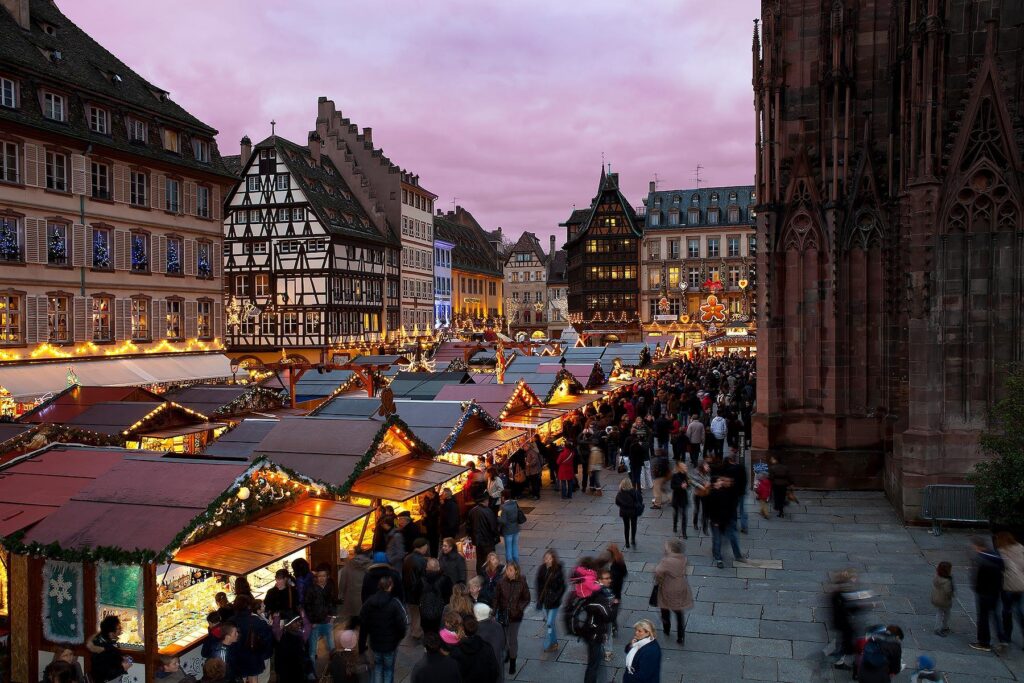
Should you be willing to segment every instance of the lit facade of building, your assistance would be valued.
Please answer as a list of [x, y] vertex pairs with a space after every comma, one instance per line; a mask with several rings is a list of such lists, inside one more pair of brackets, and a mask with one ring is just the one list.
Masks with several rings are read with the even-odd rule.
[[401, 187], [402, 296], [401, 311], [402, 326], [410, 333], [428, 334], [434, 327], [434, 309], [435, 295], [434, 266], [433, 207], [436, 196], [419, 186], [419, 177], [402, 171]]
[[460, 329], [500, 324], [503, 313], [503, 274], [499, 254], [488, 240], [488, 236], [471, 214], [460, 205], [453, 210], [441, 215], [439, 211], [434, 217], [435, 234], [438, 239], [453, 244], [451, 268], [453, 325]]
[[[756, 315], [756, 213], [753, 208], [756, 199], [753, 186], [714, 187], [695, 189], [657, 191], [652, 181], [646, 204], [646, 222], [642, 253], [641, 282], [641, 313], [645, 329], [657, 337], [678, 337], [684, 348], [724, 336], [728, 327], [749, 324]], [[735, 344], [747, 351], [754, 345], [753, 335], [747, 334]]]
[[563, 249], [555, 251], [548, 261], [546, 286], [547, 296], [547, 337], [553, 339], [560, 338], [564, 330], [569, 327], [568, 308], [567, 252]]
[[0, 361], [54, 358], [85, 359], [117, 355], [219, 348], [222, 336], [221, 199], [234, 181], [220, 160], [213, 129], [198, 120], [82, 32], [50, 2], [4, 3], [0, 11], [0, 154]]
[[[435, 328], [447, 328], [451, 326], [453, 314], [452, 299], [452, 252], [455, 245], [435, 237], [434, 242], [434, 322]], [[430, 226], [433, 228], [433, 221]]]
[[[547, 298], [547, 267], [550, 256], [544, 252], [536, 235], [525, 231], [505, 255], [504, 261], [505, 315], [512, 322], [507, 328], [514, 335], [520, 332], [530, 335], [546, 336]], [[554, 236], [551, 240], [552, 250], [554, 246]]]

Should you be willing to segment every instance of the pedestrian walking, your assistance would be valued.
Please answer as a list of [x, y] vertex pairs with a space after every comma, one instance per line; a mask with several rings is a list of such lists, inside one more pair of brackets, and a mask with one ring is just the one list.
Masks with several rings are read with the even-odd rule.
[[504, 628], [493, 619], [493, 608], [483, 603], [478, 603], [473, 606], [472, 615], [477, 620], [478, 628], [478, 634], [483, 641], [490, 645], [498, 665], [498, 681], [504, 681], [504, 671], [500, 665], [505, 661], [505, 637]]
[[333, 637], [332, 626], [333, 614], [336, 601], [335, 594], [335, 583], [330, 580], [331, 566], [326, 563], [322, 563], [317, 566], [314, 581], [311, 587], [307, 589], [303, 605], [305, 616], [311, 626], [311, 631], [308, 638], [309, 656], [311, 662], [315, 665], [317, 661], [317, 650], [320, 640], [325, 640], [327, 647], [327, 656], [333, 649]]
[[467, 576], [466, 563], [466, 559], [459, 551], [458, 545], [454, 538], [450, 537], [446, 537], [442, 542], [441, 547], [441, 552], [438, 557], [442, 573], [444, 573], [450, 580], [453, 586], [466, 583]]
[[588, 463], [589, 473], [589, 493], [596, 496], [602, 496], [602, 488], [600, 482], [600, 472], [604, 466], [605, 456], [604, 450], [599, 446], [597, 442], [592, 442], [589, 448], [589, 459]]
[[445, 488], [441, 490], [440, 500], [439, 523], [441, 536], [445, 538], [458, 538], [461, 522], [459, 506], [450, 489]]
[[643, 473], [644, 467], [648, 460], [648, 452], [646, 443], [638, 437], [635, 427], [631, 438], [628, 452], [629, 472], [630, 479], [635, 489], [640, 489], [642, 485]]
[[655, 450], [654, 456], [651, 461], [651, 468], [653, 477], [652, 488], [652, 509], [661, 509], [662, 505], [665, 486], [669, 479], [671, 474], [669, 466], [669, 461], [666, 451], [660, 448]]
[[724, 446], [728, 428], [728, 423], [720, 411], [711, 421], [710, 428], [710, 437], [707, 438], [708, 450], [719, 459], [724, 458]]
[[788, 501], [789, 491], [791, 484], [791, 478], [789, 468], [778, 460], [774, 455], [769, 458], [769, 476], [771, 480], [774, 507], [777, 513], [777, 517], [784, 518], [784, 511]]
[[676, 462], [675, 471], [672, 475], [670, 481], [671, 501], [673, 512], [673, 533], [677, 533], [681, 527], [682, 538], [687, 538], [688, 516], [687, 518], [689, 480], [686, 462], [683, 458]]
[[538, 435], [535, 435], [533, 440], [530, 441], [525, 448], [525, 469], [529, 494], [534, 500], [540, 500], [541, 481], [544, 464], [544, 459], [542, 453], [542, 446]]
[[434, 489], [430, 489], [424, 495], [419, 506], [423, 517], [424, 534], [429, 543], [429, 555], [434, 558], [438, 555], [441, 537], [440, 530], [441, 501], [438, 492]]
[[734, 562], [744, 561], [744, 557], [740, 550], [736, 525], [737, 504], [736, 499], [736, 488], [730, 477], [720, 476], [712, 484], [711, 489], [704, 502], [707, 507], [707, 513], [711, 523], [713, 560], [718, 568], [723, 568], [722, 541], [727, 538], [731, 546]]
[[836, 657], [834, 668], [851, 671], [855, 650], [855, 615], [864, 608], [864, 598], [856, 591], [857, 573], [852, 569], [846, 569], [835, 573], [832, 577], [832, 587], [830, 591], [829, 602], [831, 610], [831, 621], [837, 645], [831, 654]]
[[411, 683], [435, 683], [442, 681], [453, 683], [464, 683], [459, 668], [458, 662], [441, 651], [442, 643], [440, 636], [433, 632], [429, 632], [424, 635], [423, 644], [425, 652], [419, 661], [414, 665], [411, 676]]
[[442, 572], [439, 561], [435, 558], [429, 558], [426, 563], [425, 569], [419, 580], [418, 595], [419, 602], [418, 607], [422, 633], [436, 633], [440, 631], [444, 611], [452, 596], [453, 590], [453, 585], [449, 577]]
[[641, 492], [635, 488], [630, 478], [624, 478], [620, 483], [618, 492], [615, 499], [615, 503], [619, 510], [620, 517], [623, 521], [625, 548], [636, 547], [637, 520], [644, 510], [643, 498]]
[[409, 635], [414, 639], [422, 638], [422, 631], [419, 604], [420, 598], [421, 580], [426, 569], [428, 560], [429, 544], [427, 540], [421, 537], [415, 540], [412, 547], [412, 551], [408, 553], [403, 562], [402, 573], [406, 608], [410, 618]]
[[1005, 642], [1012, 643], [1013, 623], [1014, 617], [1024, 637], [1024, 605], [1022, 605], [1024, 593], [1024, 546], [1017, 542], [1013, 534], [1007, 531], [1001, 531], [996, 534], [995, 543], [997, 550], [1004, 562], [1002, 597], [1002, 620]]
[[625, 669], [623, 674], [622, 683], [660, 683], [661, 649], [657, 641], [655, 628], [649, 620], [639, 620], [634, 626], [634, 636], [625, 648], [626, 656]]
[[694, 511], [693, 516], [693, 527], [698, 534], [709, 535], [708, 495], [711, 491], [711, 476], [710, 465], [706, 462], [702, 462], [696, 470], [696, 480], [701, 483], [693, 486], [692, 498]]
[[544, 554], [542, 564], [538, 567], [535, 579], [536, 601], [536, 606], [539, 611], [543, 611], [545, 624], [544, 652], [554, 652], [558, 650], [556, 626], [558, 611], [567, 587], [563, 567], [556, 551], [550, 548]]
[[476, 549], [476, 568], [478, 574], [482, 574], [483, 566], [487, 558], [494, 550], [500, 539], [498, 521], [494, 511], [485, 504], [486, 497], [477, 500], [474, 506], [467, 515], [467, 531]]
[[606, 549], [609, 559], [609, 569], [611, 580], [610, 588], [613, 596], [613, 603], [611, 630], [612, 637], [618, 637], [618, 627], [617, 620], [619, 608], [621, 604], [624, 582], [628, 574], [628, 570], [625, 558], [617, 544], [611, 543]]
[[515, 674], [518, 654], [518, 635], [521, 623], [524, 617], [526, 607], [530, 604], [530, 590], [528, 584], [522, 574], [517, 562], [508, 562], [505, 567], [503, 575], [497, 584], [495, 596], [495, 610], [497, 614], [497, 620], [505, 629], [509, 665], [508, 672], [510, 676]]
[[581, 559], [581, 565], [573, 573], [573, 599], [566, 604], [566, 620], [570, 634], [581, 638], [587, 643], [587, 657], [584, 683], [598, 683], [601, 670], [604, 663], [604, 645], [607, 640], [612, 611], [609, 595], [598, 582], [594, 571], [584, 566]]
[[339, 573], [338, 590], [338, 598], [340, 605], [339, 621], [345, 622], [350, 618], [359, 614], [362, 604], [362, 586], [366, 573], [372, 562], [372, 555], [362, 547], [357, 547], [353, 555], [344, 562]]
[[557, 476], [562, 499], [570, 499], [572, 498], [575, 475], [575, 453], [567, 442], [560, 452], [557, 458]]
[[684, 612], [693, 608], [693, 597], [686, 573], [688, 562], [685, 556], [682, 542], [678, 539], [670, 539], [664, 543], [664, 554], [655, 569], [656, 604], [661, 614], [663, 630], [667, 637], [671, 633], [671, 614], [675, 614], [677, 627], [676, 631], [678, 644], [685, 644], [685, 627]]
[[950, 615], [955, 589], [952, 574], [952, 564], [946, 560], [938, 563], [933, 581], [933, 587], [931, 595], [931, 602], [937, 611], [935, 634], [944, 637], [950, 633]]
[[870, 634], [865, 641], [856, 673], [856, 680], [860, 683], [889, 683], [902, 669], [902, 641], [905, 635], [898, 625], [889, 625]]
[[972, 649], [986, 651], [992, 651], [991, 632], [991, 624], [994, 623], [998, 642], [996, 646], [999, 650], [1004, 650], [1009, 642], [1004, 632], [1002, 616], [998, 609], [1003, 586], [1003, 574], [1005, 563], [998, 553], [994, 550], [986, 539], [976, 536], [971, 539], [973, 554], [971, 566], [972, 587], [976, 595], [977, 619], [977, 639], [969, 645]]
[[495, 683], [499, 680], [500, 664], [493, 651], [492, 646], [479, 635], [479, 624], [475, 617], [468, 617], [463, 622], [462, 626], [464, 634], [456, 646], [451, 648], [451, 657], [458, 663], [462, 681], [466, 683]]
[[506, 563], [519, 561], [519, 547], [518, 543], [520, 528], [520, 524], [525, 523], [526, 518], [518, 503], [512, 496], [510, 491], [506, 490], [502, 492], [502, 503], [498, 511], [499, 528], [503, 539]]
[[689, 451], [691, 467], [697, 468], [701, 452], [701, 448], [705, 438], [705, 429], [703, 424], [697, 414], [692, 414], [686, 429], [685, 434], [689, 447]]
[[760, 514], [765, 519], [769, 519], [769, 503], [772, 488], [771, 481], [767, 473], [760, 472], [756, 475], [755, 494], [758, 501]]
[[391, 595], [393, 581], [389, 576], [379, 580], [377, 592], [364, 602], [360, 615], [358, 650], [361, 655], [366, 653], [368, 647], [372, 649], [374, 665], [373, 683], [393, 683], [397, 648], [406, 635], [407, 625], [407, 615], [401, 603]]

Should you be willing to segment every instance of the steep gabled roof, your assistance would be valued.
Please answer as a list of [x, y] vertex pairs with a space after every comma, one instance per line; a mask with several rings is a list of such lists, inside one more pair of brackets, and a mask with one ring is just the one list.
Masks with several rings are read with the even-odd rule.
[[534, 233], [524, 231], [517, 242], [504, 254], [506, 266], [514, 253], [521, 252], [530, 253], [534, 254], [541, 264], [546, 264], [548, 259], [537, 237]]
[[[61, 13], [54, 2], [47, 0], [29, 0], [30, 30], [23, 30], [8, 11], [0, 11], [0, 65], [23, 78], [18, 108], [0, 107], [0, 121], [15, 122], [61, 135], [77, 138], [100, 149], [114, 149], [167, 163], [227, 176], [213, 141], [217, 131], [196, 118], [170, 99], [167, 92], [147, 81], [99, 44]], [[169, 124], [185, 133], [180, 153], [168, 152], [159, 141], [158, 125], [150, 125], [150, 141], [145, 144], [128, 141], [126, 126], [120, 124], [125, 110], [152, 123]], [[42, 85], [69, 91], [68, 122], [51, 121], [43, 116], [36, 89]], [[109, 135], [90, 131], [85, 110], [79, 95], [112, 106]], [[193, 131], [211, 142], [210, 163], [197, 161], [187, 137]]]
[[434, 215], [435, 236], [454, 245], [452, 252], [452, 268], [494, 277], [503, 277], [503, 270], [498, 266], [499, 260], [498, 253], [489, 241], [485, 232], [468, 212], [460, 208], [460, 214], [449, 212], [443, 216]]
[[[567, 245], [577, 242], [586, 234], [592, 223], [602, 198], [606, 194], [611, 194], [622, 208], [628, 222], [628, 226], [637, 238], [642, 237], [644, 224], [637, 216], [632, 206], [625, 198], [621, 192], [617, 173], [605, 173], [603, 166], [598, 191], [593, 199], [586, 218], [580, 222], [580, 227], [573, 238], [567, 242]], [[578, 215], [576, 210], [570, 217], [570, 221]]]
[[[279, 162], [283, 160], [324, 228], [333, 234], [373, 241], [398, 247], [398, 241], [390, 230], [380, 230], [354, 195], [335, 165], [327, 155], [321, 155], [319, 163], [314, 160], [307, 146], [302, 146], [276, 135], [272, 135], [254, 146], [252, 157], [247, 161], [247, 166], [257, 159], [260, 150], [273, 147], [277, 152]], [[244, 191], [240, 184], [237, 191]]]
[[547, 285], [567, 283], [567, 254], [566, 250], [562, 249], [555, 252], [554, 256], [549, 259], [547, 271]]

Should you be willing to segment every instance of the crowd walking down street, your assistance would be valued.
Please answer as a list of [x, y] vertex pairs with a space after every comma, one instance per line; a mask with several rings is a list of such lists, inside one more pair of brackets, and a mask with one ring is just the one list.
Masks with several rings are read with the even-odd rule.
[[[587, 683], [734, 680], [844, 681], [856, 673], [859, 681], [942, 680], [939, 670], [972, 672], [978, 681], [1007, 679], [1024, 661], [1013, 641], [1013, 623], [1023, 635], [1024, 552], [1012, 536], [972, 540], [972, 553], [919, 531], [901, 527], [880, 494], [795, 492], [788, 466], [775, 459], [752, 468], [745, 450], [756, 381], [751, 360], [722, 359], [675, 363], [566, 421], [556, 442], [531, 441], [504, 462], [476, 462], [462, 491], [442, 490], [426, 495], [417, 514], [380, 507], [365, 549], [345, 563], [336, 584], [322, 565], [312, 570], [302, 559], [277, 575], [276, 585], [262, 602], [245, 597], [211, 611], [207, 654], [212, 673], [203, 681], [329, 680], [338, 683], [447, 680], [478, 683], [562, 679]], [[108, 623], [94, 641], [97, 662], [117, 639], [116, 625]], [[748, 516], [748, 497], [760, 502], [759, 515]]]

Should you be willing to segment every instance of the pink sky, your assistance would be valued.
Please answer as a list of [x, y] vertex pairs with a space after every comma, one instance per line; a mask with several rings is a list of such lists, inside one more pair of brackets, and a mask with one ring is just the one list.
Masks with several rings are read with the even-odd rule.
[[586, 206], [595, 192], [603, 153], [620, 177], [629, 202], [639, 206], [656, 172], [662, 189], [692, 187], [693, 168], [701, 162], [704, 185], [752, 184], [754, 169], [750, 41], [758, 0], [657, 0], [564, 2], [548, 0], [406, 0], [333, 2], [241, 0], [180, 0], [160, 3], [131, 0], [57, 0], [63, 11], [86, 32], [200, 119], [218, 129], [221, 154], [236, 154], [243, 133], [258, 141], [270, 133], [269, 120], [277, 120], [277, 133], [303, 144], [315, 121], [317, 97], [328, 96], [358, 126], [372, 126], [374, 140], [396, 164], [420, 175], [422, 185], [439, 195], [438, 207], [451, 208], [453, 196], [488, 228], [499, 226], [516, 235], [525, 229], [565, 237], [559, 225], [574, 206]]

